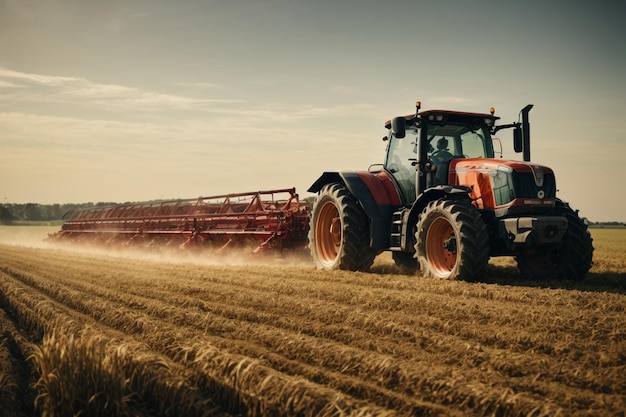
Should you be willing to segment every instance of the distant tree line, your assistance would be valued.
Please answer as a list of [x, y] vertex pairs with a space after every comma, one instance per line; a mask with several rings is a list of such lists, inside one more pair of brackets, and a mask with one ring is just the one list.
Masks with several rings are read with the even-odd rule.
[[626, 223], [620, 222], [613, 221], [609, 222], [589, 222], [589, 227], [604, 228], [602, 227], [611, 228], [622, 228], [626, 227]]
[[15, 222], [28, 221], [52, 221], [61, 220], [64, 214], [75, 209], [112, 205], [116, 203], [101, 202], [97, 203], [88, 202], [90, 203], [72, 204], [52, 204], [48, 205], [44, 204], [29, 203], [21, 204], [0, 204], [0, 224], [11, 224]]

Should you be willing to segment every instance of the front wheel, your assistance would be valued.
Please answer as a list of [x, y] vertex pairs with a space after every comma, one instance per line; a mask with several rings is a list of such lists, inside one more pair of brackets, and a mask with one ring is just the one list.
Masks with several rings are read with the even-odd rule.
[[554, 214], [566, 217], [568, 221], [568, 228], [559, 247], [539, 247], [527, 249], [516, 255], [516, 259], [518, 267], [523, 276], [529, 279], [547, 280], [551, 279], [582, 280], [592, 265], [593, 248], [591, 236], [586, 225], [576, 212], [565, 203], [561, 203], [554, 209]]
[[417, 225], [416, 240], [416, 251], [420, 267], [425, 276], [451, 280], [474, 280], [481, 276], [489, 260], [489, 248], [487, 228], [478, 211], [467, 201], [443, 200], [436, 200], [429, 203], [422, 212]]
[[355, 199], [342, 184], [333, 183], [325, 186], [321, 189], [315, 203], [311, 216], [309, 232], [309, 247], [317, 268], [329, 270], [340, 269], [356, 271], [361, 270], [367, 270], [373, 263], [376, 253], [369, 245], [369, 223], [366, 215]]

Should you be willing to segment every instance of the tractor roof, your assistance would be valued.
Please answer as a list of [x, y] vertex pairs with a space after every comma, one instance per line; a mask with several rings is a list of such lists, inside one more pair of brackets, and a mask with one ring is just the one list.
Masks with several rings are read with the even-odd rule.
[[[491, 114], [487, 113], [482, 113], [464, 112], [445, 110], [426, 110], [418, 113], [419, 116], [423, 119], [428, 119], [431, 115], [433, 116], [442, 115], [456, 119], [460, 119], [465, 118], [474, 119], [478, 118], [483, 119], [491, 119], [493, 123], [500, 118]], [[404, 116], [408, 122], [412, 122], [416, 121], [416, 117], [415, 113], [408, 115]], [[391, 120], [387, 120], [385, 123], [385, 128], [390, 128], [391, 124]]]

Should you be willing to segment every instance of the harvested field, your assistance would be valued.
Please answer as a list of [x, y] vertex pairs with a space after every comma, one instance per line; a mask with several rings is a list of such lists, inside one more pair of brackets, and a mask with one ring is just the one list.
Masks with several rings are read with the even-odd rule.
[[133, 256], [110, 252], [76, 251], [42, 245], [37, 247], [0, 243], [0, 416], [101, 416], [621, 416], [626, 414], [626, 230], [593, 230], [596, 264], [583, 282], [522, 282], [511, 260], [495, 260], [480, 283], [450, 282], [399, 274], [389, 256], [380, 255], [370, 273], [316, 271], [307, 260], [231, 259], [226, 265], [196, 255], [176, 259], [165, 254]]

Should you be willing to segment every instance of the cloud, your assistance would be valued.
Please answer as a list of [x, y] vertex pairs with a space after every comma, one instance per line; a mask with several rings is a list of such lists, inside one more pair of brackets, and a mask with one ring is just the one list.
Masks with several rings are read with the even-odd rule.
[[0, 81], [8, 82], [13, 81], [26, 88], [29, 85], [41, 85], [53, 87], [58, 86], [67, 85], [78, 82], [87, 82], [83, 79], [74, 77], [54, 76], [19, 72], [4, 67], [0, 67]]
[[160, 195], [186, 197], [204, 193], [225, 193], [295, 185], [302, 193], [321, 172], [339, 167], [365, 169], [369, 163], [382, 158], [382, 144], [377, 141], [364, 142], [359, 133], [328, 130], [324, 124], [306, 128], [301, 124], [270, 123], [261, 126], [257, 123], [218, 123], [200, 118], [183, 123], [168, 119], [151, 122], [144, 122], [50, 116], [13, 112], [0, 112], [0, 150], [0, 178], [9, 178], [2, 192], [12, 201], [58, 202], [63, 201], [120, 201], [156, 198]]
[[[60, 172], [68, 167], [81, 170], [106, 169], [133, 173], [140, 165], [145, 172], [160, 172], [167, 167], [171, 171], [183, 171], [208, 164], [215, 169], [227, 171], [233, 166], [243, 166], [253, 170], [263, 169], [268, 164], [292, 165], [291, 173], [304, 161], [320, 158], [326, 163], [341, 166], [346, 160], [369, 160], [372, 154], [378, 161], [380, 143], [375, 140], [378, 130], [366, 144], [354, 128], [379, 119], [376, 109], [370, 103], [332, 106], [294, 105], [287, 103], [261, 103], [256, 105], [228, 99], [197, 99], [181, 95], [163, 94], [120, 85], [96, 83], [83, 78], [23, 73], [0, 67], [0, 82], [11, 83], [11, 88], [0, 89], [0, 95], [6, 106], [0, 105], [0, 147], [4, 155], [0, 160], [5, 169], [17, 174], [57, 166]], [[308, 168], [317, 172], [317, 166]], [[355, 167], [367, 165], [359, 162]], [[242, 173], [242, 181], [248, 177]]]
[[[214, 97], [193, 97], [182, 94], [169, 94], [153, 91], [148, 91], [129, 86], [100, 83], [79, 77], [47, 75], [19, 72], [0, 66], [0, 96], [3, 103], [11, 103], [12, 110], [17, 110], [16, 104], [20, 103], [24, 105], [20, 110], [28, 112], [45, 113], [42, 109], [44, 105], [63, 105], [53, 107], [55, 116], [61, 112], [69, 116], [85, 115], [88, 110], [92, 116], [97, 111], [117, 112], [125, 120], [144, 115], [159, 116], [166, 113], [168, 119], [176, 118], [173, 112], [183, 112], [187, 119], [206, 118], [210, 117], [212, 123], [229, 127], [240, 125], [242, 120], [249, 124], [272, 126], [278, 123], [291, 124], [307, 120], [324, 119], [324, 123], [337, 118], [344, 123], [351, 118], [360, 118], [379, 117], [371, 104], [357, 103], [347, 105], [317, 106], [302, 104], [294, 106], [290, 103], [262, 103], [258, 105], [251, 105], [239, 99]], [[207, 82], [199, 83], [182, 83], [174, 84], [182, 87], [205, 88], [213, 88], [217, 85]], [[228, 92], [228, 88], [218, 90]]]
[[20, 85], [15, 83], [12, 83], [8, 81], [0, 81], [0, 88], [16, 88], [20, 87]]
[[20, 89], [19, 93], [14, 95], [10, 92], [4, 94], [4, 101], [16, 100], [20, 101], [71, 103], [102, 108], [124, 111], [131, 109], [135, 111], [147, 111], [177, 109], [190, 109], [201, 110], [210, 105], [217, 104], [235, 103], [237, 100], [209, 98], [196, 98], [141, 90], [137, 88], [118, 85], [97, 83], [83, 78], [75, 77], [43, 75], [19, 72], [0, 66], [0, 88], [9, 87]]
[[195, 83], [175, 83], [172, 85], [176, 86], [189, 87], [204, 89], [211, 88], [217, 88], [218, 86], [217, 84], [206, 82], [197, 82]]
[[344, 105], [325, 107], [321, 107], [303, 106], [295, 111], [294, 114], [301, 116], [341, 116], [343, 117], [359, 113], [365, 110], [369, 110], [373, 108], [373, 106], [366, 104], [355, 104], [351, 105]]
[[123, 110], [131, 108], [136, 111], [143, 111], [163, 109], [167, 108], [192, 109], [200, 109], [205, 106], [215, 103], [227, 103], [231, 100], [207, 99], [200, 99], [168, 94], [145, 91], [136, 88], [107, 84], [99, 84], [87, 82], [66, 89], [58, 93], [64, 97], [79, 100], [84, 103], [106, 107], [110, 109], [115, 108]]
[[0, 178], [11, 178], [2, 192], [12, 201], [56, 202], [61, 201], [122, 201], [154, 198], [163, 195], [182, 197], [203, 193], [226, 193], [254, 189], [296, 186], [302, 194], [321, 172], [338, 168], [365, 169], [370, 163], [382, 161], [382, 144], [374, 136], [367, 140], [354, 127], [380, 121], [378, 110], [370, 103], [324, 106], [303, 103], [271, 102], [249, 103], [229, 98], [199, 98], [144, 90], [131, 86], [93, 82], [86, 78], [25, 73], [0, 66]]

